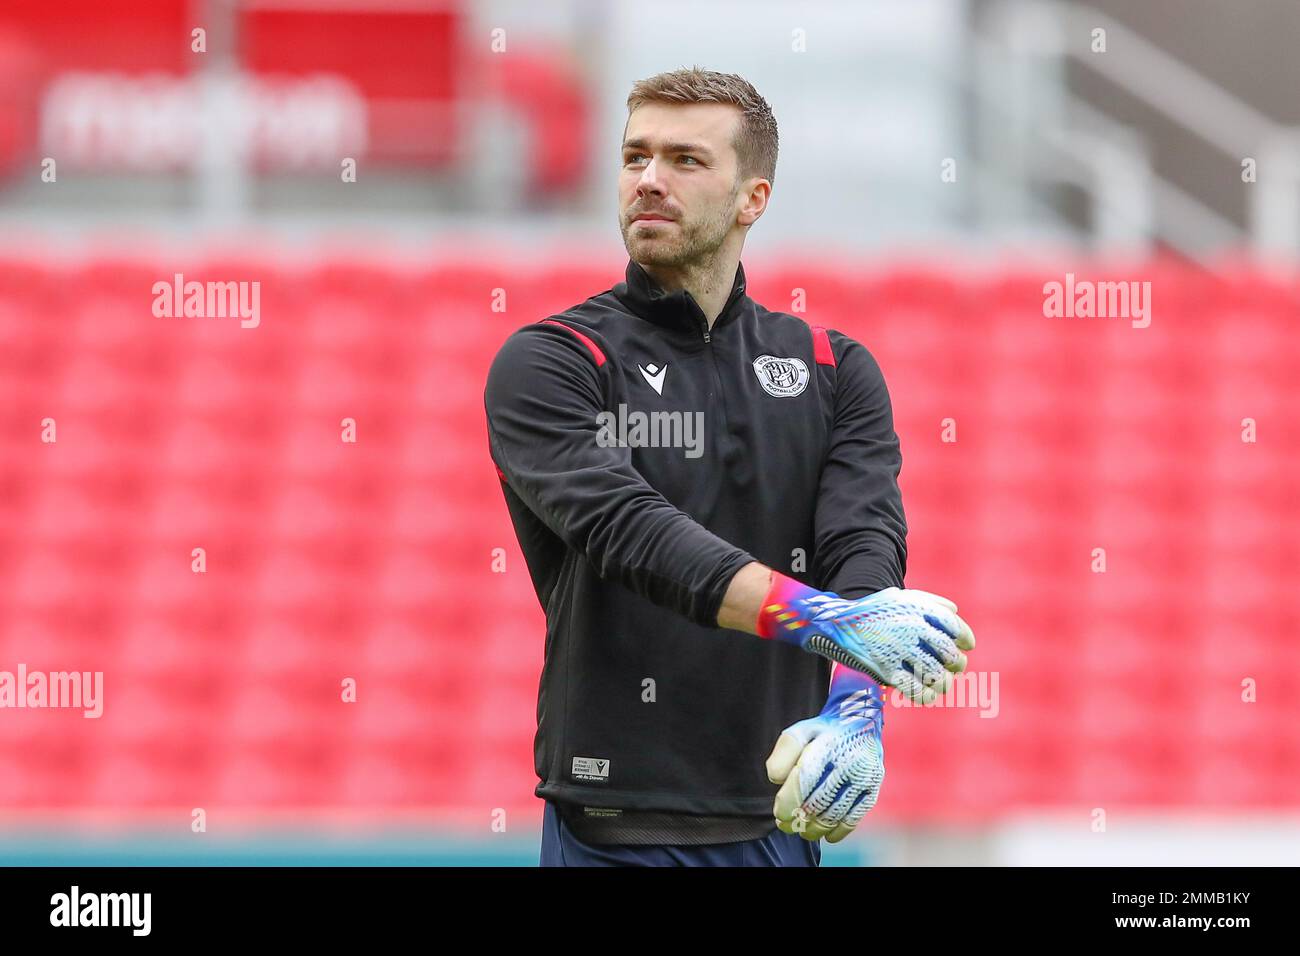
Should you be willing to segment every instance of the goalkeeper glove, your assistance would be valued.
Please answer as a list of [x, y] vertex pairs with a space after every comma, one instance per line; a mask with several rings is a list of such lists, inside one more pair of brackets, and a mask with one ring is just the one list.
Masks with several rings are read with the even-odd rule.
[[828, 700], [819, 715], [797, 722], [784, 730], [766, 764], [771, 782], [780, 784], [773, 810], [778, 828], [787, 833], [796, 833], [810, 841], [824, 837], [832, 844], [846, 837], [877, 801], [884, 774], [884, 759], [881, 738], [883, 711], [879, 688], [864, 674], [838, 664], [834, 667]]
[[949, 671], [959, 672], [967, 666], [964, 651], [975, 648], [974, 633], [957, 614], [954, 602], [922, 590], [891, 587], [857, 600], [846, 600], [833, 593], [819, 591], [773, 570], [772, 583], [760, 609], [756, 630], [760, 637], [785, 641], [867, 674], [879, 682], [897, 688], [914, 702], [929, 703], [952, 684]]

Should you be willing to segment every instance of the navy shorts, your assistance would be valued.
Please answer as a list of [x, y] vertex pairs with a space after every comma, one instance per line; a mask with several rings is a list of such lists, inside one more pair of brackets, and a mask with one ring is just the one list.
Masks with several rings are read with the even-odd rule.
[[785, 866], [818, 867], [821, 859], [821, 843], [776, 830], [766, 837], [734, 843], [678, 846], [664, 845], [595, 845], [580, 841], [566, 825], [553, 804], [546, 800], [541, 843], [540, 866]]

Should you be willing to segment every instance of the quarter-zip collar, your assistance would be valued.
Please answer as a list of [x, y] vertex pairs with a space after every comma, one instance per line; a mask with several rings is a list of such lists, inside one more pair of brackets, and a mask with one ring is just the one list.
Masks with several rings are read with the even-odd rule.
[[[704, 313], [692, 295], [684, 289], [668, 293], [634, 260], [629, 259], [626, 271], [626, 281], [616, 285], [612, 291], [619, 300], [637, 316], [664, 327], [688, 331], [697, 335], [708, 329]], [[713, 331], [735, 319], [743, 311], [746, 298], [746, 279], [742, 264], [738, 262], [731, 292], [713, 327]]]

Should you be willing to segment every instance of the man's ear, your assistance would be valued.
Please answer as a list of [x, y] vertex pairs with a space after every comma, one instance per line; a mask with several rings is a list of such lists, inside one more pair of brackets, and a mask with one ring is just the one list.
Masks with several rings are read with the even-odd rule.
[[750, 226], [763, 215], [770, 199], [771, 187], [770, 181], [757, 177], [746, 180], [746, 185], [742, 185], [742, 190], [747, 199], [738, 213], [738, 223], [743, 226]]

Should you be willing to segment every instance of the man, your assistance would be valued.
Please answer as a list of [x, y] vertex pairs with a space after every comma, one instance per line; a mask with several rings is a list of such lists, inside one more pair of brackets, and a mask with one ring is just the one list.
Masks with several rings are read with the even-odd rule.
[[749, 229], [765, 211], [775, 174], [778, 127], [767, 103], [743, 78], [692, 68], [637, 82], [629, 98], [619, 186], [620, 229], [630, 258], [624, 282], [564, 312], [515, 331], [495, 357], [485, 391], [490, 450], [547, 625], [535, 744], [537, 795], [545, 799], [542, 865], [819, 865], [821, 839], [842, 840], [875, 803], [883, 773], [881, 681], [917, 700], [932, 700], [964, 666], [974, 637], [949, 600], [903, 587], [906, 526], [897, 481], [901, 460], [886, 383], [870, 353], [856, 341], [750, 300], [739, 255]]

